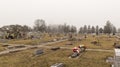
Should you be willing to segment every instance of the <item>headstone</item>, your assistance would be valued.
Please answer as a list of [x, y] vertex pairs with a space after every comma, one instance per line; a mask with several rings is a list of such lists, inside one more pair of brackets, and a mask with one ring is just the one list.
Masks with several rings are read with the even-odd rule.
[[51, 50], [55, 50], [53, 51], [60, 49], [60, 47], [52, 47]]
[[9, 40], [4, 39], [0, 39], [0, 42], [5, 43]]
[[114, 58], [112, 57], [108, 57], [106, 60], [107, 63], [113, 63], [114, 62]]
[[87, 34], [85, 34], [84, 38], [86, 39], [87, 38]]
[[40, 55], [44, 53], [43, 50], [40, 49], [35, 51], [35, 55]]
[[[120, 49], [117, 48], [113, 50], [115, 50], [115, 56], [118, 56], [120, 57]], [[118, 58], [119, 57], [117, 57], [117, 58]], [[119, 58], [119, 59], [120, 59], [120, 58]]]
[[120, 49], [120, 45], [119, 44], [115, 44], [114, 47]]
[[3, 48], [4, 47], [10, 46], [7, 44], [2, 44]]
[[53, 39], [54, 42], [58, 41], [56, 40], [58, 39]]
[[96, 41], [94, 41], [90, 43], [94, 44], [97, 44], [99, 42]]
[[57, 41], [61, 40], [59, 39], [61, 38], [57, 38]]
[[65, 44], [68, 45], [73, 45], [73, 44], [69, 42], [70, 43]]
[[51, 40], [47, 41], [50, 42], [54, 42]]
[[97, 46], [101, 46], [100, 42], [96, 41], [94, 41], [90, 43], [93, 44]]
[[57, 63], [51, 66], [49, 67], [64, 67], [66, 66], [62, 63]]
[[26, 46], [22, 45], [17, 45], [13, 47], [17, 48], [24, 48]]
[[82, 38], [79, 38], [78, 41], [82, 41]]
[[29, 47], [29, 49], [35, 49], [39, 47], [36, 46], [31, 46], [33, 47]]
[[9, 53], [13, 53], [21, 51], [19, 50], [13, 50], [9, 51]]
[[82, 48], [84, 47], [80, 48], [80, 53], [84, 52], [86, 49], [87, 48]]
[[13, 46], [8, 46], [7, 49], [13, 49], [15, 47]]
[[68, 41], [76, 41], [78, 39], [74, 38], [69, 38]]
[[75, 58], [80, 55], [78, 54], [80, 53], [75, 52], [71, 55], [71, 58]]

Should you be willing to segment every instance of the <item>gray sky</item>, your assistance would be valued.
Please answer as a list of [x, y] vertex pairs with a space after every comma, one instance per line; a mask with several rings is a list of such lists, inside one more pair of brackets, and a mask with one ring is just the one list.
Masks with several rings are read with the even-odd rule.
[[110, 20], [115, 26], [120, 27], [119, 25], [120, 19], [120, 0], [0, 0], [0, 27], [4, 25], [16, 24], [20, 24], [22, 25], [27, 24], [25, 25], [33, 26], [35, 20], [38, 19], [43, 19], [45, 20], [47, 24], [62, 24], [66, 23], [71, 25], [72, 24], [77, 26], [78, 27], [82, 26], [86, 24], [94, 25], [98, 25], [103, 26], [107, 20]]

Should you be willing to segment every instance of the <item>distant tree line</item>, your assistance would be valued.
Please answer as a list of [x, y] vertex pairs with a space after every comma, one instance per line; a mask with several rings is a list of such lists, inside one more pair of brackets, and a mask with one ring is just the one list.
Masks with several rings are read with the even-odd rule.
[[26, 25], [21, 26], [23, 25], [10, 25], [4, 26], [0, 28], [0, 31], [5, 32], [9, 35], [8, 36], [14, 35], [15, 38], [22, 37], [24, 33], [30, 32], [34, 32], [47, 33], [61, 33], [65, 34], [72, 33], [87, 34], [93, 34], [93, 33], [98, 35], [99, 34], [111, 34], [115, 35], [117, 32], [120, 33], [120, 27], [119, 29], [115, 29], [117, 28], [109, 21], [107, 21], [104, 27], [99, 27], [98, 25], [96, 26], [84, 25], [84, 26], [79, 28], [79, 30], [77, 30], [76, 26], [71, 25], [73, 26], [71, 26], [66, 24], [47, 25], [45, 21], [46, 20], [40, 19], [36, 19], [38, 20], [35, 20], [33, 28], [30, 27]]
[[35, 21], [34, 30], [34, 31], [38, 31], [44, 33], [42, 32], [53, 33], [76, 33], [77, 32], [77, 28], [75, 26], [71, 26], [66, 24], [60, 25], [48, 25], [48, 27], [43, 19], [38, 19]]
[[[106, 34], [111, 34], [115, 35], [117, 32], [117, 31], [116, 27], [109, 21], [107, 21], [105, 26], [104, 27], [100, 27], [97, 25], [98, 26], [93, 26], [87, 25], [89, 26], [85, 25], [82, 27], [80, 27], [79, 32], [79, 33], [83, 34], [87, 33], [86, 34], [96, 33], [98, 35], [99, 34], [103, 34], [101, 33]], [[120, 31], [120, 29], [117, 30], [119, 31]]]

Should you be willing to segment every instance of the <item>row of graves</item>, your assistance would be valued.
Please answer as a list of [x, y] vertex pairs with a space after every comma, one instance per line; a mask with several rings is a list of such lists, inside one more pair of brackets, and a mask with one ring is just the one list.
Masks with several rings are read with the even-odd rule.
[[[82, 44], [80, 48], [79, 46], [79, 49], [77, 48], [79, 52], [79, 54], [76, 50], [76, 52], [73, 51], [74, 47], [73, 49], [58, 47], [50, 47], [49, 46], [50, 50], [55, 51], [62, 49], [67, 49], [71, 50], [71, 54], [67, 57], [70, 58], [77, 58], [81, 56], [83, 52], [84, 53], [86, 49]], [[39, 56], [43, 54], [44, 54], [44, 50], [43, 49], [39, 49], [35, 51], [34, 56]], [[71, 40], [68, 39], [69, 43], [68, 41], [65, 45], [72, 46], [70, 45], [74, 45], [73, 41], [78, 41], [79, 39], [77, 38], [75, 38]], [[56, 63], [50, 66], [51, 67], [65, 67], [65, 63], [57, 63], [56, 61]], [[80, 41], [83, 39], [84, 38], [80, 38]]]
[[[80, 49], [77, 48], [79, 52], [75, 51], [77, 52], [74, 52], [73, 49], [70, 49], [72, 53], [67, 57], [70, 58], [76, 58], [82, 55], [82, 54], [85, 50], [87, 48], [81, 47], [78, 48]], [[20, 44], [22, 45], [16, 45], [12, 46], [8, 44], [7, 45], [6, 43], [1, 46], [6, 47], [8, 48], [6, 49], [11, 49], [24, 48], [28, 46], [25, 45]], [[44, 49], [37, 49], [33, 54], [33, 56], [41, 56], [45, 53]], [[64, 45], [74, 45], [73, 41], [82, 41], [80, 40], [84, 39], [84, 37], [82, 38], [72, 38], [74, 37], [70, 38], [70, 40], [68, 39], [70, 42], [69, 42]], [[65, 64], [63, 63], [57, 63], [50, 66], [51, 67], [65, 67]], [[50, 47], [50, 50], [55, 51], [62, 49], [61, 47]], [[66, 36], [65, 38], [53, 39], [54, 40], [49, 42], [55, 42], [60, 40], [67, 39]], [[14, 51], [10, 51], [10, 53], [18, 52], [20, 50], [14, 50], [16, 51], [12, 50]], [[38, 48], [36, 47], [31, 47], [34, 48]]]
[[[80, 51], [80, 53], [74, 52], [69, 56], [67, 57], [70, 58], [76, 58], [80, 57], [85, 50], [85, 48], [81, 47], [79, 51]], [[36, 50], [33, 56], [40, 56], [44, 54], [45, 53], [43, 49], [39, 49], [37, 50]], [[65, 63], [57, 63], [56, 61], [56, 63], [50, 66], [51, 67], [65, 67]], [[62, 49], [59, 47], [53, 47], [51, 48], [50, 49], [50, 50], [55, 51]], [[72, 51], [72, 50], [71, 49], [71, 51]]]
[[[120, 45], [117, 45], [115, 42], [114, 44], [115, 50], [115, 54], [114, 58], [110, 57], [107, 58], [106, 62], [112, 63], [112, 67], [120, 67]], [[77, 48], [79, 52], [80, 53], [76, 52], [74, 52], [68, 57], [71, 58], [76, 58], [80, 56], [85, 52], [86, 48], [84, 45], [79, 45], [82, 46], [78, 48], [80, 49]], [[71, 42], [68, 42], [64, 45], [74, 45], [73, 41], [80, 41], [84, 39], [85, 37], [86, 39], [86, 36], [82, 38], [70, 38], [67, 40]], [[57, 63], [50, 66], [51, 67], [65, 67], [65, 64], [63, 63]], [[101, 46], [100, 42], [98, 41], [100, 40], [95, 40], [92, 42], [91, 43], [97, 46]], [[42, 50], [37, 50], [36, 53], [38, 55], [40, 55], [44, 53], [44, 51]], [[56, 50], [60, 50], [62, 48], [58, 47], [52, 47], [51, 50], [56, 51]], [[72, 48], [72, 50], [73, 50], [73, 49]]]

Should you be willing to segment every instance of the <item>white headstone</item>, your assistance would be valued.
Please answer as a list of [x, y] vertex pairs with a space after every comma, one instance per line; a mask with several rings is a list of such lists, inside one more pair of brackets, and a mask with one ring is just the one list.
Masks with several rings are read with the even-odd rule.
[[115, 49], [115, 54], [116, 56], [120, 56], [120, 49]]

